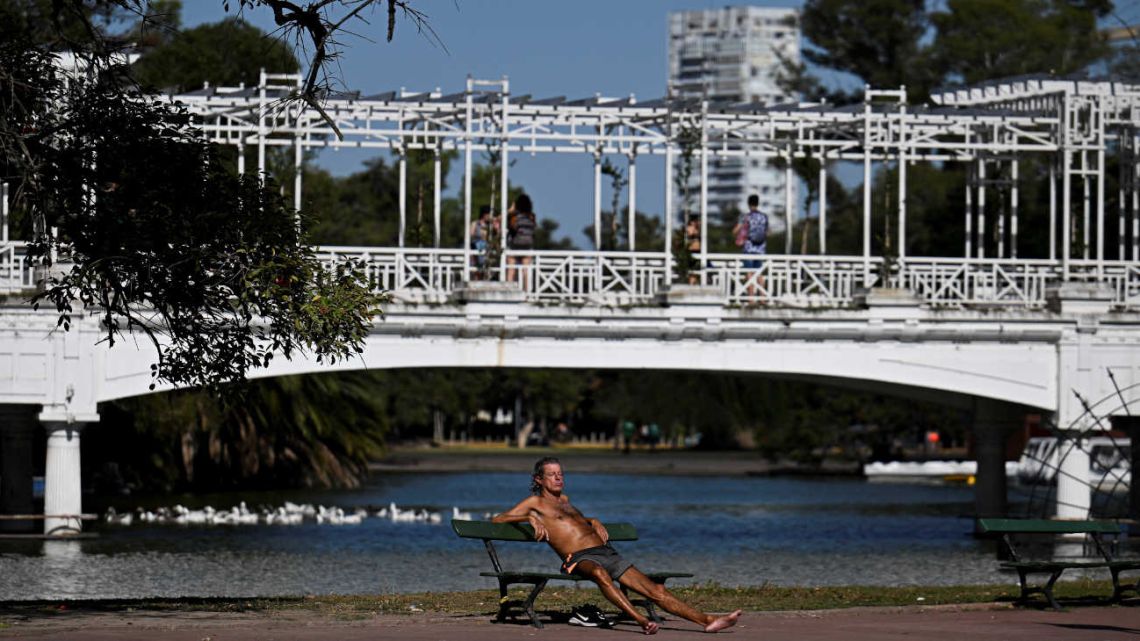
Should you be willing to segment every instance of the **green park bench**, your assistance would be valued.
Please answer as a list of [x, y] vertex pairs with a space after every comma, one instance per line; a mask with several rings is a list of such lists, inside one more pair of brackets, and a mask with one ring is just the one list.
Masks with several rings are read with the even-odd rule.
[[[1053, 595], [1053, 586], [1065, 570], [1107, 568], [1111, 574], [1113, 585], [1112, 602], [1119, 601], [1125, 591], [1138, 591], [1138, 583], [1120, 584], [1120, 572], [1140, 569], [1140, 559], [1122, 559], [1114, 558], [1102, 536], [1118, 537], [1122, 532], [1120, 524], [1111, 521], [1095, 520], [1068, 521], [1064, 520], [989, 518], [982, 518], [977, 521], [979, 533], [1000, 536], [1009, 554], [1009, 559], [1001, 562], [1001, 568], [1017, 570], [1021, 592], [1018, 601], [1025, 601], [1031, 594], [1042, 593], [1055, 610], [1061, 609]], [[1014, 535], [1049, 537], [1075, 534], [1086, 535], [1094, 542], [1099, 558], [1066, 560], [1025, 558], [1014, 544]], [[1027, 576], [1033, 574], [1049, 574], [1047, 582], [1039, 586], [1030, 586], [1027, 581]]]
[[[480, 576], [496, 578], [499, 585], [500, 599], [497, 620], [502, 622], [509, 616], [513, 618], [518, 607], [527, 615], [531, 624], [537, 628], [543, 628], [542, 624], [535, 615], [534, 602], [550, 580], [557, 580], [577, 582], [591, 580], [584, 577], [556, 572], [550, 573], [505, 569], [493, 542], [535, 542], [533, 528], [527, 523], [494, 523], [487, 521], [473, 521], [453, 519], [452, 526], [457, 535], [463, 538], [482, 540], [495, 571], [481, 572]], [[631, 523], [605, 523], [610, 542], [633, 541], [638, 539], [637, 531]], [[693, 574], [678, 572], [645, 572], [646, 576], [662, 585], [670, 578], [690, 578]], [[511, 600], [508, 596], [508, 588], [512, 585], [529, 585], [533, 587], [525, 600]], [[660, 623], [661, 619], [650, 601], [631, 598], [631, 602], [645, 608], [650, 619]], [[618, 580], [618, 585], [628, 597], [628, 591]]]

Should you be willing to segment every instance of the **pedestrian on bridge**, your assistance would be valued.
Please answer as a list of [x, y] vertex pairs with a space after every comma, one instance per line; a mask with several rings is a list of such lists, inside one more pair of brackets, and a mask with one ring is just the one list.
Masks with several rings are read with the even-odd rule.
[[481, 205], [478, 219], [472, 223], [470, 232], [471, 242], [471, 248], [475, 253], [472, 266], [476, 267], [475, 279], [479, 280], [485, 277], [486, 273], [492, 228], [492, 211], [490, 205]]
[[[533, 249], [537, 225], [536, 217], [530, 197], [524, 193], [518, 196], [508, 212], [508, 245], [511, 250], [517, 250], [528, 251]], [[532, 256], [508, 256], [508, 267], [507, 281], [516, 281], [516, 268], [512, 265], [519, 265], [526, 266], [531, 264]], [[522, 288], [526, 291], [529, 270], [522, 268]]]
[[746, 291], [749, 299], [756, 297], [758, 291], [763, 292], [764, 280], [760, 270], [762, 262], [758, 256], [766, 255], [766, 240], [768, 229], [768, 216], [759, 210], [759, 195], [753, 194], [748, 197], [747, 203], [750, 211], [740, 217], [733, 229], [734, 238], [736, 245], [741, 247], [744, 254], [751, 257], [743, 261], [742, 268], [755, 273], [746, 275], [747, 281]]

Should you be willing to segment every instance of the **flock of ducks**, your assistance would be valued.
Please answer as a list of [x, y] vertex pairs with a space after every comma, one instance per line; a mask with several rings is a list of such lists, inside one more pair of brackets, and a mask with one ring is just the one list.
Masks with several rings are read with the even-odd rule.
[[[425, 509], [401, 509], [394, 502], [385, 507], [371, 512], [364, 508], [347, 509], [289, 502], [279, 507], [262, 506], [255, 510], [250, 510], [244, 501], [228, 510], [219, 510], [209, 506], [199, 509], [191, 509], [181, 505], [170, 507], [160, 507], [153, 511], [138, 508], [133, 512], [118, 513], [114, 508], [109, 508], [105, 516], [105, 522], [116, 525], [129, 526], [135, 523], [150, 523], [190, 525], [297, 525], [309, 520], [319, 524], [340, 525], [359, 525], [368, 517], [389, 519], [393, 522], [439, 524], [443, 522], [443, 514]], [[453, 506], [451, 519], [472, 520], [476, 517]]]

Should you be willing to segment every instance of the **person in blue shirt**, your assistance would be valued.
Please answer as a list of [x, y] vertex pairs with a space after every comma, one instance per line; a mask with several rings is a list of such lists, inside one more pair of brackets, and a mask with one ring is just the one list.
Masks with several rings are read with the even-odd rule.
[[763, 275], [759, 273], [763, 261], [757, 257], [766, 254], [766, 243], [768, 227], [768, 216], [759, 210], [759, 196], [753, 193], [747, 200], [749, 211], [741, 216], [733, 229], [733, 234], [742, 249], [743, 253], [752, 257], [743, 261], [743, 269], [748, 270], [757, 270], [756, 276], [748, 278], [747, 294], [750, 298], [756, 295], [757, 288], [763, 290]]

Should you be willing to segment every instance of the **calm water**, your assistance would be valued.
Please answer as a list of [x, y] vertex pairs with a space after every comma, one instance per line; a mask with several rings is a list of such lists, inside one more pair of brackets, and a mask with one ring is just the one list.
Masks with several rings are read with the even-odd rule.
[[[715, 581], [723, 585], [952, 584], [1012, 581], [995, 570], [993, 545], [970, 537], [972, 492], [969, 488], [871, 484], [858, 480], [568, 475], [566, 492], [586, 515], [631, 522], [638, 527], [642, 540], [617, 546], [641, 568], [692, 571], [697, 582]], [[172, 596], [250, 596], [462, 590], [493, 587], [492, 580], [477, 576], [491, 566], [480, 542], [457, 538], [448, 526], [370, 518], [359, 525], [178, 526], [172, 525], [97, 526], [100, 538], [86, 541], [18, 543], [0, 541], [0, 600]], [[386, 474], [357, 491], [171, 497], [161, 504], [211, 505], [225, 509], [237, 503], [281, 505], [284, 500], [332, 505], [424, 507], [450, 514], [452, 506], [479, 514], [506, 509], [526, 495], [526, 474], [466, 473], [462, 474]], [[550, 570], [557, 568], [557, 557], [545, 545], [506, 544], [499, 550], [511, 566]]]

